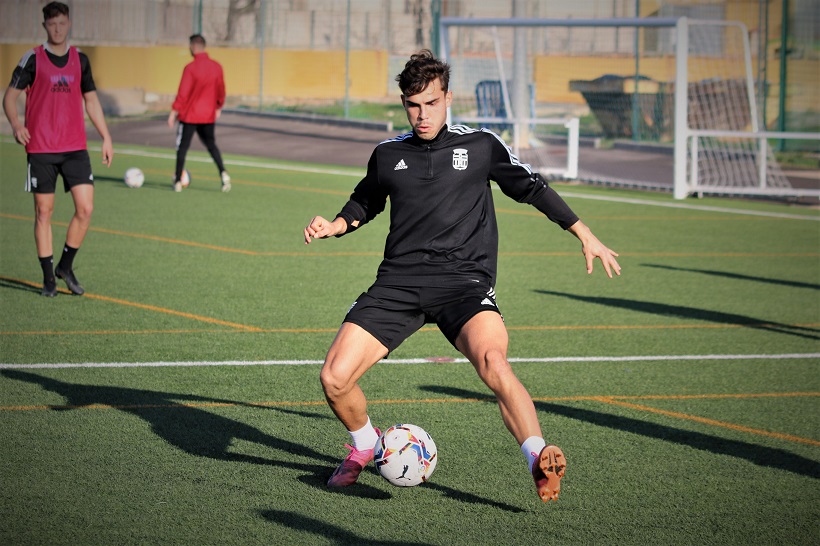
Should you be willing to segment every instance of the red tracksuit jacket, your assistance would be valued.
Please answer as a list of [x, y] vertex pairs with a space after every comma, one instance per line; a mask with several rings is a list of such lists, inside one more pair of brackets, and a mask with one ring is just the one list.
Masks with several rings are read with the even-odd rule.
[[172, 109], [178, 112], [178, 120], [185, 123], [196, 124], [214, 123], [216, 119], [216, 110], [221, 109], [225, 101], [225, 88], [223, 70], [219, 63], [209, 58], [206, 52], [195, 54], [194, 60], [185, 67], [176, 98], [173, 104]]

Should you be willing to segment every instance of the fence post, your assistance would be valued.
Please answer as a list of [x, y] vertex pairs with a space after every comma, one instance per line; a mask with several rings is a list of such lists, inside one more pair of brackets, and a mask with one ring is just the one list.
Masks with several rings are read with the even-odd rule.
[[680, 17], [676, 25], [676, 69], [674, 99], [675, 108], [674, 147], [674, 187], [673, 194], [675, 199], [684, 199], [688, 196], [687, 171], [688, 110], [688, 21], [686, 17]]

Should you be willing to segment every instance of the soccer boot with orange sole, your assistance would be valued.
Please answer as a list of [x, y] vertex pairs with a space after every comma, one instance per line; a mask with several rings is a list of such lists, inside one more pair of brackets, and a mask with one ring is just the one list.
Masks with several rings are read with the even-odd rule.
[[565, 473], [566, 463], [566, 459], [562, 451], [559, 447], [552, 445], [548, 445], [543, 448], [532, 466], [532, 473], [536, 486], [539, 497], [545, 502], [552, 500], [557, 500], [560, 492], [560, 482]]

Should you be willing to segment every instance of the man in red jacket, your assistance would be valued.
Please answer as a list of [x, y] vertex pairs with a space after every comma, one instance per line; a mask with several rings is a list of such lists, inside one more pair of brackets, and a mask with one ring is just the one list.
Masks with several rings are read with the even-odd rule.
[[179, 193], [189, 182], [182, 179], [186, 155], [195, 131], [206, 147], [219, 170], [223, 193], [231, 190], [231, 180], [226, 170], [215, 139], [215, 121], [219, 117], [225, 101], [225, 87], [222, 67], [219, 63], [211, 59], [205, 51], [207, 42], [201, 34], [194, 34], [189, 39], [189, 48], [194, 60], [185, 67], [179, 87], [177, 95], [168, 118], [168, 125], [173, 129], [175, 121], [179, 122], [177, 126], [176, 148], [177, 152], [173, 189]]

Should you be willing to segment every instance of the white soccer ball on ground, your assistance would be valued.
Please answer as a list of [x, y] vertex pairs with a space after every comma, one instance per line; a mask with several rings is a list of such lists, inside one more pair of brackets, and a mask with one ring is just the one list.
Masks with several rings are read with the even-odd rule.
[[189, 185], [191, 181], [190, 172], [186, 169], [185, 168], [182, 172], [180, 179], [181, 184], [183, 188], [187, 188]]
[[410, 424], [397, 424], [389, 428], [379, 437], [374, 450], [374, 461], [379, 474], [394, 486], [415, 486], [427, 481], [435, 470], [437, 463], [437, 448], [432, 438], [425, 430], [418, 426]]
[[139, 188], [143, 185], [144, 181], [144, 174], [139, 168], [133, 167], [126, 170], [124, 177], [124, 181], [127, 186], [131, 188]]

